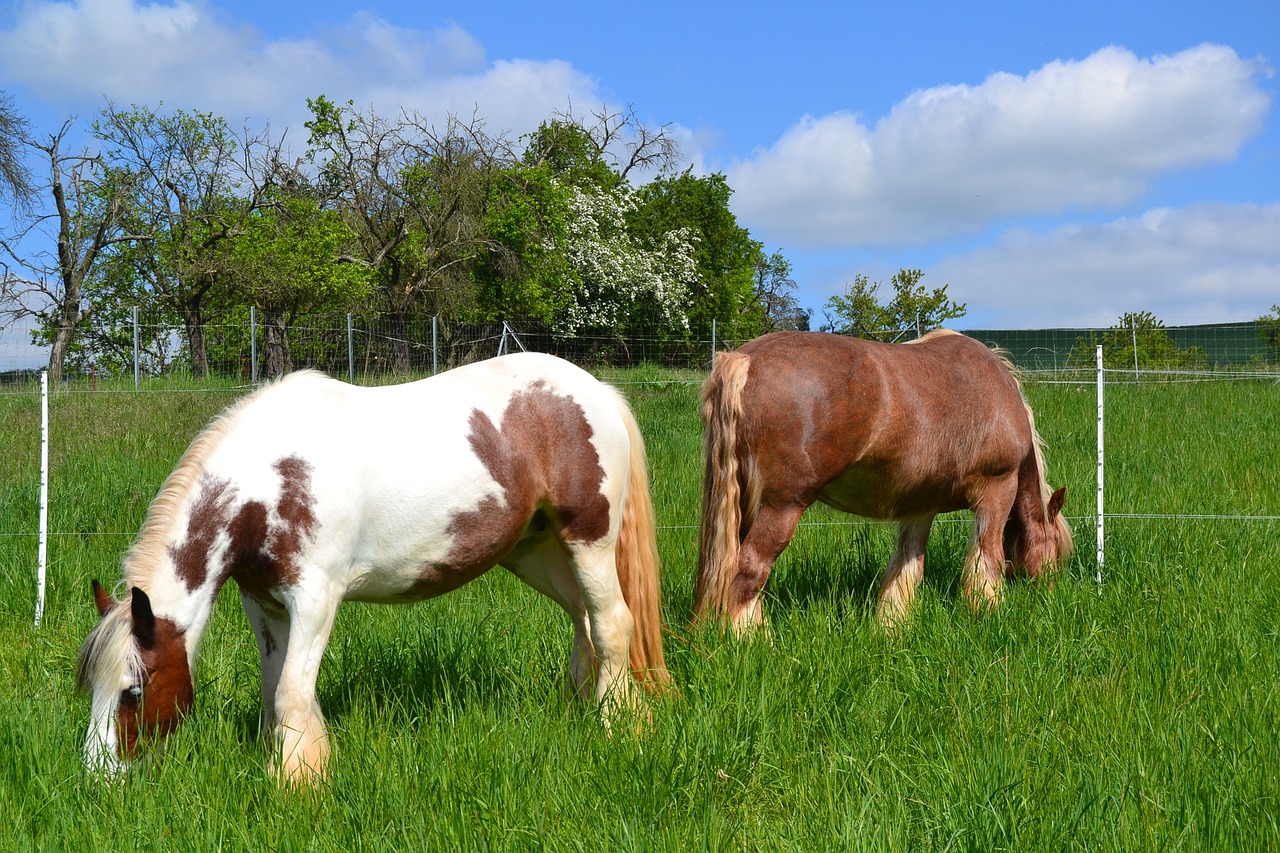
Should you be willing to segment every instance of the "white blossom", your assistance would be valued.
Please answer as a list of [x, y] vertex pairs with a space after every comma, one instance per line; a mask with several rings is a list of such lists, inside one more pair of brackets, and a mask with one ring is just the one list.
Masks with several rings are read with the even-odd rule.
[[586, 327], [616, 327], [624, 324], [634, 313], [653, 312], [658, 322], [680, 329], [688, 329], [687, 309], [691, 284], [697, 279], [693, 248], [698, 237], [687, 227], [665, 233], [661, 245], [648, 247], [638, 243], [626, 229], [625, 216], [637, 206], [633, 191], [624, 185], [610, 191], [573, 188], [563, 249], [578, 282], [571, 299], [554, 323], [557, 334], [571, 335]]

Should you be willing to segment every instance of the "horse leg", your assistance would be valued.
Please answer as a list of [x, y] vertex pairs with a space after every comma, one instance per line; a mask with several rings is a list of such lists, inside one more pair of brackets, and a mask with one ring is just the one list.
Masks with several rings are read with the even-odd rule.
[[779, 508], [767, 505], [761, 505], [740, 548], [738, 559], [738, 570], [733, 583], [732, 601], [729, 610], [729, 623], [738, 634], [745, 634], [764, 623], [763, 607], [760, 598], [775, 561], [789, 543], [806, 507], [801, 505], [791, 505]]
[[963, 577], [964, 595], [971, 609], [976, 611], [998, 605], [1003, 596], [1005, 558], [1003, 538], [1004, 530], [1016, 496], [1017, 488], [1016, 476], [1002, 480], [990, 481], [980, 492], [974, 504], [973, 534]]
[[523, 544], [504, 561], [504, 566], [529, 586], [559, 604], [569, 616], [573, 625], [574, 636], [566, 683], [566, 692], [570, 698], [586, 699], [592, 696], [596, 670], [596, 660], [590, 634], [590, 624], [585, 603], [563, 544], [553, 537], [547, 537], [530, 544]]
[[257, 639], [261, 662], [263, 714], [260, 728], [265, 733], [273, 732], [276, 721], [276, 693], [284, 663], [290, 625], [286, 611], [267, 607], [241, 590], [241, 604]]
[[888, 629], [896, 628], [907, 615], [914, 599], [918, 585], [923, 576], [927, 543], [934, 515], [930, 515], [904, 520], [899, 523], [896, 548], [881, 578], [877, 614], [877, 619], [882, 626]]
[[634, 620], [623, 596], [617, 573], [615, 542], [603, 547], [592, 544], [571, 542], [567, 544], [574, 577], [586, 611], [586, 622], [596, 665], [594, 698], [601, 710], [607, 727], [615, 707], [629, 703], [629, 647], [634, 628]]
[[295, 586], [287, 603], [290, 625], [286, 650], [274, 698], [275, 714], [274, 738], [279, 751], [276, 771], [287, 781], [305, 784], [325, 773], [330, 751], [325, 723], [315, 692], [320, 664], [331, 633], [340, 598], [322, 587], [314, 590]]

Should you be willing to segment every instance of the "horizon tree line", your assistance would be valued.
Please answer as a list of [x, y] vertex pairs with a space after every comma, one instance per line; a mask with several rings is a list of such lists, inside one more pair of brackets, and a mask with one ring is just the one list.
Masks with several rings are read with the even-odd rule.
[[505, 320], [537, 324], [560, 336], [657, 337], [673, 346], [706, 337], [714, 320], [723, 336], [744, 339], [778, 328], [807, 328], [809, 317], [795, 298], [790, 264], [780, 250], [768, 254], [728, 208], [732, 190], [719, 172], [700, 177], [685, 166], [669, 127], [647, 128], [630, 113], [556, 114], [519, 139], [488, 132], [482, 119], [448, 116], [439, 124], [410, 109], [389, 116], [321, 96], [308, 100], [307, 147], [296, 156], [271, 129], [235, 131], [214, 113], [107, 104], [93, 119], [86, 148], [71, 150], [73, 117], [52, 133], [37, 135], [0, 92], [0, 198], [12, 204], [11, 220], [0, 224], [0, 297], [6, 317], [35, 317], [40, 341], [50, 346], [49, 374], [58, 382], [70, 352], [89, 354], [119, 334], [134, 306], [182, 329], [182, 357], [197, 378], [210, 373], [207, 318], [258, 309], [265, 334], [268, 376], [290, 370], [289, 329], [303, 317], [339, 312], [385, 317], [391, 325], [391, 370], [408, 368], [410, 328], [435, 315], [466, 323]]

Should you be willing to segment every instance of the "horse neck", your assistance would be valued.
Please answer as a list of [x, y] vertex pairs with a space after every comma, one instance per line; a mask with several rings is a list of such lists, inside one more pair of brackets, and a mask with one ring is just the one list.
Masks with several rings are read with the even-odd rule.
[[165, 483], [150, 509], [140, 535], [125, 560], [125, 577], [129, 590], [137, 586], [146, 592], [157, 617], [169, 619], [183, 633], [189, 659], [194, 659], [195, 649], [206, 626], [218, 593], [229, 576], [224, 572], [191, 573], [189, 566], [193, 553], [206, 563], [217, 545], [218, 530], [199, 528], [201, 501], [208, 501], [206, 484], [202, 481], [203, 465], [191, 457], [199, 448], [199, 438]]
[[1039, 453], [1029, 453], [1019, 470], [1017, 494], [1011, 513], [1012, 527], [1016, 532], [1020, 552], [1024, 555], [1035, 553], [1048, 555], [1054, 534], [1049, 525], [1046, 507], [1047, 484], [1042, 477]]
[[226, 578], [210, 578], [203, 584], [191, 588], [175, 573], [173, 560], [167, 557], [150, 566], [129, 562], [126, 575], [129, 591], [136, 587], [141, 588], [150, 598], [152, 609], [157, 618], [169, 620], [182, 635], [189, 661], [193, 662], [198, 644], [206, 627], [219, 591]]

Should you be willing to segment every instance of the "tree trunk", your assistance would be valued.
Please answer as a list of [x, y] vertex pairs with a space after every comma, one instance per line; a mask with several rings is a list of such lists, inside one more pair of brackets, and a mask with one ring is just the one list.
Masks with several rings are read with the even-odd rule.
[[391, 339], [393, 348], [392, 352], [391, 367], [393, 373], [407, 374], [412, 368], [408, 326], [409, 322], [408, 311], [403, 308], [398, 308], [392, 312], [391, 323], [392, 321]]
[[292, 363], [287, 332], [287, 320], [283, 315], [265, 312], [264, 322], [266, 367], [266, 376], [269, 380], [279, 378], [292, 370]]
[[63, 378], [64, 363], [76, 328], [76, 318], [68, 317], [66, 311], [61, 311], [50, 352], [48, 369], [49, 375], [49, 381], [52, 387], [56, 388], [60, 386]]
[[63, 293], [58, 302], [56, 328], [50, 352], [48, 371], [51, 385], [56, 388], [60, 386], [63, 379], [65, 360], [79, 324], [85, 315], [80, 308], [80, 300], [81, 288], [79, 279], [73, 274], [63, 274]]
[[206, 338], [202, 315], [201, 307], [197, 299], [182, 305], [182, 316], [187, 338], [193, 376], [202, 379], [207, 377], [209, 373]]

